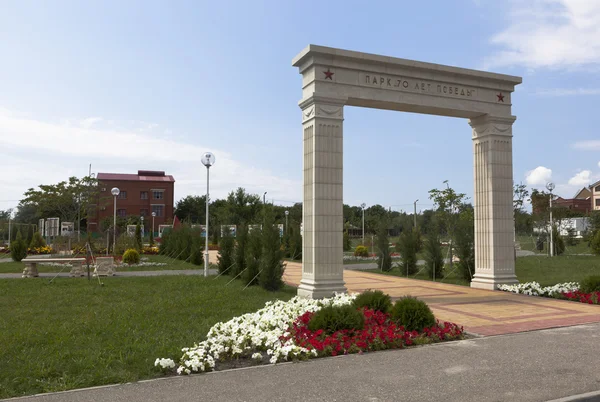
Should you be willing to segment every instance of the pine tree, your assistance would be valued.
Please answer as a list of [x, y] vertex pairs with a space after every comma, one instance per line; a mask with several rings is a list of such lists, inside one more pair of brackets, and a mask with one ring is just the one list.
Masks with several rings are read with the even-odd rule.
[[387, 226], [383, 220], [380, 224], [377, 235], [377, 242], [378, 256], [377, 265], [380, 270], [385, 271], [391, 271], [392, 267], [391, 255], [390, 254], [389, 240], [387, 230]]
[[247, 284], [254, 285], [258, 283], [258, 275], [260, 271], [260, 266], [262, 251], [262, 232], [258, 229], [254, 229], [248, 233], [247, 242], [245, 249], [245, 258], [246, 270], [243, 275], [244, 281]]
[[261, 273], [259, 277], [259, 284], [265, 289], [271, 291], [280, 290], [283, 286], [283, 281], [282, 279], [284, 267], [282, 262], [283, 254], [281, 250], [279, 230], [275, 223], [274, 215], [272, 207], [267, 207], [264, 212], [262, 234], [262, 250], [260, 262]]
[[238, 225], [236, 243], [234, 251], [234, 261], [235, 265], [231, 268], [232, 276], [236, 277], [246, 269], [246, 260], [245, 262], [248, 233], [248, 229], [246, 225], [242, 224]]
[[19, 262], [26, 258], [27, 254], [27, 243], [23, 238], [19, 229], [14, 241], [10, 243], [10, 248], [11, 256], [14, 261]]
[[417, 258], [418, 242], [420, 241], [419, 236], [417, 231], [413, 229], [406, 229], [400, 236], [396, 248], [400, 254], [403, 262], [400, 264], [402, 274], [412, 275], [417, 272]]
[[31, 242], [29, 246], [30, 249], [40, 248], [46, 246], [46, 243], [41, 234], [38, 230], [33, 235]]
[[426, 267], [426, 271], [429, 277], [433, 279], [436, 278], [441, 280], [444, 263], [444, 259], [440, 243], [440, 239], [436, 231], [430, 229], [425, 243], [424, 244], [424, 256]]
[[141, 227], [140, 224], [136, 224], [135, 231], [135, 233], [136, 247], [138, 251], [141, 251], [143, 246], [141, 231]]
[[235, 268], [232, 266], [234, 263], [234, 246], [235, 240], [232, 235], [229, 229], [225, 229], [223, 235], [220, 240], [219, 248], [219, 252], [217, 260], [218, 270], [220, 274], [231, 274], [231, 270]]

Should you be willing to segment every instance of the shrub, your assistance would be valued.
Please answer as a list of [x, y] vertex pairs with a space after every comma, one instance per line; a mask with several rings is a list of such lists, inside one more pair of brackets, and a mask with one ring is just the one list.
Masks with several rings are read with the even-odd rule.
[[354, 255], [354, 256], [359, 257], [368, 257], [369, 255], [367, 247], [363, 245], [359, 245], [355, 248]]
[[245, 248], [245, 258], [246, 270], [243, 275], [244, 281], [247, 284], [253, 285], [258, 283], [258, 276], [260, 268], [260, 260], [262, 252], [262, 235], [261, 230], [255, 229], [248, 233], [247, 244]]
[[377, 264], [378, 268], [383, 271], [391, 271], [392, 267], [392, 263], [391, 259], [389, 242], [387, 230], [387, 225], [382, 221], [379, 227], [377, 238], [378, 257]]
[[343, 234], [343, 251], [350, 251], [351, 249], [351, 244], [349, 236], [347, 229]]
[[126, 250], [124, 254], [123, 255], [122, 261], [130, 265], [133, 264], [138, 264], [140, 261], [140, 255], [139, 253], [136, 249], [133, 248]]
[[353, 303], [356, 308], [366, 308], [387, 313], [390, 309], [392, 305], [390, 296], [386, 294], [379, 290], [371, 291], [372, 290], [367, 290], [356, 297]]
[[246, 225], [243, 224], [238, 226], [237, 233], [237, 239], [234, 251], [234, 265], [231, 270], [232, 276], [237, 276], [243, 272], [246, 268], [246, 260], [245, 262], [248, 233], [248, 229]]
[[353, 305], [334, 306], [330, 305], [323, 308], [315, 313], [311, 318], [308, 324], [308, 327], [312, 332], [320, 329], [327, 333], [332, 333], [341, 330], [360, 330], [364, 328], [364, 323], [365, 321], [364, 314]]
[[283, 286], [283, 281], [282, 279], [284, 268], [282, 260], [283, 256], [280, 246], [279, 230], [275, 223], [272, 206], [265, 211], [263, 220], [262, 237], [262, 250], [260, 262], [260, 267], [259, 284], [266, 290], [273, 291], [280, 290]]
[[600, 278], [599, 274], [594, 276], [589, 276], [584, 279], [580, 282], [580, 290], [584, 293], [600, 292]]
[[132, 249], [137, 249], [137, 243], [134, 237], [128, 235], [124, 233], [117, 238], [115, 254], [120, 255], [124, 254], [127, 250]]
[[591, 240], [590, 245], [591, 248], [593, 253], [597, 255], [600, 255], [600, 230], [598, 230]]
[[226, 228], [223, 235], [220, 240], [220, 248], [217, 260], [218, 270], [220, 274], [230, 274], [234, 268], [231, 266], [234, 264], [233, 251], [234, 253], [235, 240], [229, 230]]
[[400, 325], [404, 326], [405, 329], [409, 331], [416, 331], [420, 332], [425, 328], [429, 328], [435, 326], [436, 323], [435, 318], [431, 310], [426, 303], [413, 297], [407, 296], [396, 301], [391, 312], [391, 317]]
[[414, 275], [417, 271], [417, 257], [419, 237], [417, 230], [405, 230], [400, 236], [395, 249], [400, 253], [402, 260], [400, 265], [402, 274], [406, 273], [409, 275]]
[[46, 246], [46, 243], [41, 234], [38, 230], [33, 235], [29, 248], [33, 249], [37, 248], [41, 248]]
[[18, 230], [14, 241], [10, 243], [10, 248], [11, 256], [14, 261], [19, 262], [26, 258], [27, 254], [27, 245], [21, 234], [20, 230]]
[[143, 247], [142, 235], [141, 228], [140, 224], [136, 224], [135, 231], [135, 238], [137, 247], [136, 248], [138, 251], [142, 249]]
[[200, 230], [192, 230], [191, 233], [192, 238], [191, 242], [191, 249], [189, 258], [189, 262], [195, 265], [200, 266], [204, 265], [204, 240], [201, 236]]
[[149, 240], [150, 246], [154, 246], [154, 232], [152, 230], [150, 231]]
[[471, 280], [474, 272], [475, 257], [474, 252], [474, 218], [472, 209], [467, 209], [460, 213], [456, 229], [454, 233], [454, 249], [459, 260], [458, 265], [458, 274], [462, 279]]
[[555, 225], [552, 229], [554, 251], [554, 255], [561, 255], [564, 253], [565, 249], [565, 244], [563, 239], [560, 235], [556, 226]]
[[289, 247], [290, 257], [295, 260], [302, 259], [302, 238], [300, 229], [300, 225], [291, 225], [290, 230], [290, 238], [289, 242], [290, 246]]
[[437, 278], [441, 279], [444, 265], [444, 260], [439, 237], [435, 231], [431, 230], [424, 245], [424, 258], [426, 267], [425, 267], [427, 275], [431, 278]]

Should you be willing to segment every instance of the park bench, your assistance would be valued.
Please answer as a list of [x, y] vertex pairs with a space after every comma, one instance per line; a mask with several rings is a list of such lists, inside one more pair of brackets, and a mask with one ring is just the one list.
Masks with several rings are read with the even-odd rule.
[[26, 278], [31, 277], [38, 277], [39, 275], [37, 267], [38, 263], [54, 262], [61, 263], [70, 263], [72, 266], [70, 273], [71, 277], [84, 276], [83, 263], [87, 260], [84, 258], [29, 258], [21, 260], [25, 265], [23, 272], [22, 277]]

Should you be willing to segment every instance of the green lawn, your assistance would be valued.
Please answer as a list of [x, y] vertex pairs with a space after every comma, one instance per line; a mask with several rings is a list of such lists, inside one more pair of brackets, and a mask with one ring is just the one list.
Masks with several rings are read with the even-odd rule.
[[[522, 250], [526, 250], [535, 252], [537, 254], [548, 255], [548, 241], [544, 245], [544, 250], [540, 251], [535, 248], [536, 236], [532, 236], [519, 235], [517, 238]], [[582, 241], [581, 239], [576, 239], [577, 244], [572, 246], [565, 244], [565, 255], [592, 254], [587, 242]]]
[[283, 292], [270, 293], [254, 286], [245, 290], [239, 280], [225, 286], [231, 278], [205, 279], [199, 276], [166, 276], [138, 278], [103, 278], [104, 286], [99, 286], [98, 281], [64, 278], [57, 278], [52, 285], [43, 279], [0, 279], [0, 354], [0, 398], [131, 381], [161, 376], [159, 370], [153, 367], [155, 358], [178, 356], [181, 348], [203, 340], [210, 327], [216, 323], [263, 307], [266, 301], [276, 299], [288, 300], [296, 294], [295, 290], [287, 287]]

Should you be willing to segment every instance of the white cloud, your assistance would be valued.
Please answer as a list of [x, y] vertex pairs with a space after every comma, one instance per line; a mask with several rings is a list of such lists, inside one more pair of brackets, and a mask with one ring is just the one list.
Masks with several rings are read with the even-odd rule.
[[600, 88], [579, 88], [573, 89], [556, 88], [552, 89], [546, 89], [540, 90], [536, 92], [537, 95], [546, 96], [566, 96], [589, 95], [600, 95]]
[[527, 172], [525, 176], [526, 176], [525, 180], [527, 184], [532, 186], [541, 185], [545, 185], [551, 178], [552, 174], [552, 170], [543, 166], [539, 166], [534, 169]]
[[498, 45], [501, 49], [487, 59], [485, 63], [486, 68], [518, 65], [530, 68], [548, 67], [553, 68], [569, 68], [596, 65], [600, 64], [600, 1], [594, 0], [533, 0], [529, 1], [512, 1], [509, 16], [508, 27], [490, 39], [493, 45]]
[[101, 128], [102, 118], [93, 118], [55, 122], [41, 121], [0, 108], [0, 146], [4, 151], [3, 165], [10, 169], [11, 174], [0, 175], [0, 186], [2, 193], [0, 210], [13, 206], [27, 189], [43, 183], [51, 183], [66, 179], [71, 175], [82, 176], [86, 174], [88, 163], [92, 163], [93, 171], [98, 172], [133, 173], [140, 169], [164, 170], [176, 178], [175, 195], [176, 200], [189, 194], [204, 194], [206, 187], [206, 168], [200, 163], [199, 155], [207, 150], [213, 152], [217, 158], [215, 166], [211, 171], [211, 192], [214, 197], [223, 197], [234, 188], [243, 187], [254, 194], [268, 191], [270, 198], [287, 201], [301, 201], [301, 180], [280, 177], [271, 172], [241, 163], [230, 153], [206, 145], [175, 140], [164, 135], [164, 130], [151, 123], [141, 123], [130, 129], [116, 129], [117, 124], [107, 124]]
[[[572, 143], [572, 147], [579, 150], [592, 151], [600, 151], [600, 140], [588, 140], [586, 141], [578, 141], [573, 144]], [[600, 162], [599, 165], [600, 167]]]
[[591, 176], [592, 172], [589, 170], [583, 170], [575, 174], [570, 180], [569, 178], [568, 184], [572, 186], [584, 186], [588, 185], [591, 181]]

